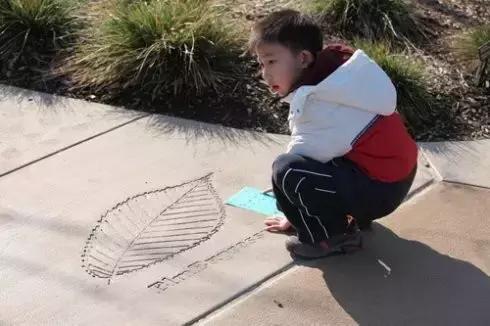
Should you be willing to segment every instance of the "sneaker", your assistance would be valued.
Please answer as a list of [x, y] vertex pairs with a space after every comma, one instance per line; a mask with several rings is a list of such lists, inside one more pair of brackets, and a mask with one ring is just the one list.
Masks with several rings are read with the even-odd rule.
[[362, 240], [360, 232], [353, 232], [355, 233], [350, 233], [333, 237], [327, 240], [323, 244], [317, 243], [312, 245], [301, 242], [297, 236], [290, 236], [286, 241], [286, 247], [294, 256], [305, 259], [315, 259], [324, 258], [330, 256], [350, 253], [362, 249]]

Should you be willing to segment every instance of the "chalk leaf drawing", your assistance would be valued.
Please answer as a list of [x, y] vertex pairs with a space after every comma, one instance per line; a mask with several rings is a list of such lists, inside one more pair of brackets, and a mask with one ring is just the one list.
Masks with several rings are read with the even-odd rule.
[[209, 238], [219, 229], [224, 219], [224, 208], [222, 202], [213, 187], [210, 179], [211, 175], [207, 175], [201, 178], [180, 185], [138, 194], [125, 200], [106, 212], [97, 223], [88, 239], [82, 255], [83, 266], [89, 274], [95, 277], [111, 280], [113, 277], [138, 270], [163, 261], [181, 252], [196, 246]]

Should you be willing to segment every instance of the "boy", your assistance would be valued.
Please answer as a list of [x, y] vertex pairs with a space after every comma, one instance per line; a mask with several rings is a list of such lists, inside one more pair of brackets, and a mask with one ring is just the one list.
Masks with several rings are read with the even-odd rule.
[[298, 235], [289, 237], [286, 242], [287, 249], [295, 256], [312, 259], [353, 250], [361, 248], [361, 238], [359, 228], [368, 227], [372, 220], [388, 215], [398, 207], [406, 196], [413, 181], [417, 167], [417, 146], [407, 132], [399, 114], [395, 112], [396, 104], [396, 90], [386, 73], [361, 50], [356, 51], [341, 45], [331, 45], [323, 48], [323, 40], [320, 28], [307, 17], [294, 10], [277, 11], [255, 24], [250, 40], [250, 51], [256, 55], [261, 67], [262, 77], [272, 90], [290, 104], [289, 121], [291, 140], [286, 154], [279, 156], [273, 164], [272, 185], [279, 208], [288, 219], [270, 218], [265, 221], [267, 230], [278, 232], [294, 229]]

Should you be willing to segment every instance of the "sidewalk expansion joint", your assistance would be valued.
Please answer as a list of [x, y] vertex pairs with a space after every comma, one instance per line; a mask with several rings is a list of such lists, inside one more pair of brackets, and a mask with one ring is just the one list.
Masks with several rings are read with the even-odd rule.
[[289, 271], [297, 265], [293, 260], [281, 268], [270, 274], [248, 287], [238, 292], [227, 299], [217, 304], [211, 308], [187, 322], [183, 324], [183, 326], [198, 325], [202, 322], [216, 314], [231, 306], [240, 302], [245, 299], [255, 291], [264, 285], [274, 281], [279, 278], [285, 273]]
[[490, 187], [486, 186], [478, 185], [464, 182], [449, 180], [443, 180], [442, 182], [450, 184], [465, 186], [478, 188], [488, 190], [490, 190]]
[[150, 116], [152, 114], [144, 114], [142, 115], [106, 130], [74, 143], [48, 154], [26, 163], [19, 166], [6, 172], [0, 174], [0, 178], [8, 175], [46, 159], [63, 152], [79, 145], [106, 134], [146, 117]]
[[403, 202], [402, 205], [407, 203], [416, 198], [428, 192], [432, 186], [436, 185], [441, 182], [440, 180], [436, 180], [432, 179], [419, 187], [411, 193], [409, 193]]

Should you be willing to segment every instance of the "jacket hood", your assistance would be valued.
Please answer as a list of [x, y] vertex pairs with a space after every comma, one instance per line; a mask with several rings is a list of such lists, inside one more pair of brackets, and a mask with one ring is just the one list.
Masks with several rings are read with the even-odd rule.
[[396, 90], [390, 79], [382, 69], [360, 49], [349, 55], [349, 48], [338, 48], [334, 52], [331, 47], [327, 47], [318, 56], [314, 65], [306, 71], [303, 77], [297, 85], [301, 85], [283, 99], [289, 103], [295, 102], [296, 106], [302, 107], [309, 96], [319, 100], [371, 112], [382, 115], [391, 115], [396, 109]]
[[354, 51], [352, 48], [338, 44], [332, 44], [323, 49], [317, 56], [315, 62], [311, 67], [307, 68], [302, 77], [297, 84], [296, 88], [303, 86], [311, 86], [316, 85], [332, 74], [335, 70], [343, 64], [353, 55]]

